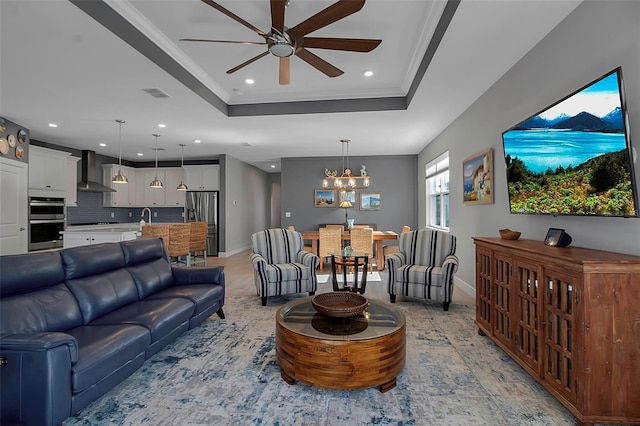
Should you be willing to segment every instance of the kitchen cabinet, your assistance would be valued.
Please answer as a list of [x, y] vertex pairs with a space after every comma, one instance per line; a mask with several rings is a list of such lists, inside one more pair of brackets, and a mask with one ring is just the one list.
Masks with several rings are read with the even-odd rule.
[[[103, 184], [117, 191], [112, 193], [103, 193], [103, 206], [108, 207], [132, 207], [137, 206], [136, 189], [137, 170], [126, 166], [120, 166], [117, 164], [103, 164]], [[127, 177], [129, 183], [112, 183], [112, 177], [118, 173], [118, 169], [121, 169], [122, 173]]]
[[[158, 169], [157, 174], [155, 168], [146, 168], [144, 169], [137, 169], [136, 174], [136, 206], [143, 207], [164, 207], [166, 202], [165, 197], [166, 179], [164, 170]], [[156, 175], [159, 180], [163, 182], [164, 186], [163, 188], [152, 188], [148, 185], [155, 179]]]
[[110, 243], [137, 239], [137, 232], [129, 230], [120, 230], [116, 229], [110, 230], [78, 231], [66, 231], [62, 232], [63, 236], [63, 248], [91, 245], [103, 243]]
[[640, 424], [640, 386], [630, 378], [640, 377], [640, 347], [638, 343], [638, 322], [633, 320], [640, 318], [640, 256], [636, 256], [577, 247], [550, 247], [539, 241], [476, 237], [474, 241], [476, 248], [476, 324], [481, 335], [487, 335], [575, 415], [580, 424], [612, 423]]
[[80, 159], [79, 157], [68, 156], [66, 160], [65, 175], [65, 206], [77, 207], [77, 184], [78, 180], [77, 175], [77, 164]]
[[165, 207], [184, 207], [185, 201], [185, 191], [179, 191], [176, 189], [182, 180], [182, 170], [179, 168], [173, 168], [169, 169], [165, 169], [165, 177], [166, 181], [164, 182], [165, 186]]
[[220, 190], [219, 165], [196, 165], [194, 166], [184, 166], [185, 176], [185, 183], [188, 187], [188, 191], [216, 191]]
[[30, 145], [29, 150], [28, 196], [54, 197], [65, 198], [66, 176], [67, 158], [70, 153], [40, 147], [35, 145]]
[[21, 254], [26, 253], [28, 249], [28, 209], [27, 188], [28, 166], [24, 163], [0, 157], [0, 193], [2, 197], [2, 201], [0, 204], [0, 255]]

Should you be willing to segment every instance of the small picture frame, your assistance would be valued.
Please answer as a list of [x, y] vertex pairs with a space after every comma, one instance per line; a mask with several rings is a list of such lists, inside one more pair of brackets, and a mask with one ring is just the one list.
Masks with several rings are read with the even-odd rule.
[[381, 210], [381, 192], [364, 192], [360, 194], [360, 210], [371, 211], [377, 210]]
[[337, 207], [336, 190], [316, 189], [314, 192], [314, 207], [321, 208], [333, 208]]
[[354, 190], [341, 190], [340, 193], [339, 199], [339, 203], [341, 203], [344, 201], [348, 201], [352, 204], [350, 205], [355, 205], [356, 203], [356, 191]]
[[473, 155], [463, 160], [463, 204], [488, 204], [493, 203], [493, 189], [492, 185], [493, 179], [493, 149], [490, 148]]

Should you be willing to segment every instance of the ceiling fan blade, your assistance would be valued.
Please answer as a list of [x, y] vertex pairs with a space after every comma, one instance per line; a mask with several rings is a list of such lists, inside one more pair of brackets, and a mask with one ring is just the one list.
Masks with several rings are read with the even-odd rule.
[[241, 18], [236, 15], [219, 4], [211, 0], [200, 0], [209, 5], [224, 14], [252, 30], [261, 36], [265, 37], [267, 35], [263, 31]]
[[279, 63], [279, 85], [288, 85], [290, 82], [290, 57], [281, 57]]
[[343, 71], [334, 66], [307, 50], [302, 48], [296, 51], [295, 55], [299, 57], [310, 65], [317, 69], [329, 77], [336, 77], [342, 75]]
[[271, 0], [270, 5], [271, 3], [271, 13], [272, 27], [279, 31], [280, 33], [284, 33], [284, 27], [285, 7], [288, 0]]
[[231, 69], [230, 69], [225, 73], [230, 74], [231, 74], [248, 65], [269, 54], [268, 50], [261, 54], [254, 57], [235, 67]]
[[339, 0], [339, 1], [321, 11], [290, 29], [291, 32], [297, 37], [302, 37], [310, 33], [326, 26], [358, 11], [364, 6], [365, 0]]
[[346, 51], [361, 52], [369, 52], [376, 48], [380, 44], [382, 40], [374, 39], [332, 38], [305, 37], [302, 43], [302, 47], [309, 48], [315, 48]]
[[195, 39], [187, 38], [185, 39], [179, 39], [179, 41], [205, 42], [224, 43], [246, 44], [249, 45], [267, 45], [267, 43], [265, 42], [261, 42], [239, 41], [222, 40], [200, 39]]

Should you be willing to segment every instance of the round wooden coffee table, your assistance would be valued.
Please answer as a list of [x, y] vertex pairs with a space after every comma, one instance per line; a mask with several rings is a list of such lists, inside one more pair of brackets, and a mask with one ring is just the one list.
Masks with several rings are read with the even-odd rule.
[[397, 375], [404, 369], [406, 354], [406, 328], [404, 315], [397, 309], [380, 301], [369, 299], [370, 304], [364, 313], [352, 318], [329, 318], [317, 313], [311, 303], [310, 297], [288, 303], [279, 309], [276, 315], [276, 358], [281, 370], [282, 379], [293, 385], [297, 381], [325, 388], [336, 389], [360, 389], [378, 386], [381, 392], [385, 392], [395, 387]]

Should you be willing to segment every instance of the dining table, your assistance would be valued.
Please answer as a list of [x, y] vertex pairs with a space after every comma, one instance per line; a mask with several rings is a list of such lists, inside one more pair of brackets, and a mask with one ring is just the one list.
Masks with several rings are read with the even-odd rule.
[[[398, 233], [393, 231], [373, 230], [374, 255], [376, 262], [378, 271], [384, 270], [383, 240], [398, 240]], [[301, 231], [303, 240], [311, 241], [312, 249], [312, 253], [318, 254], [319, 230], [310, 230], [308, 231]], [[343, 231], [341, 238], [343, 241], [350, 240], [351, 236], [349, 231]]]

